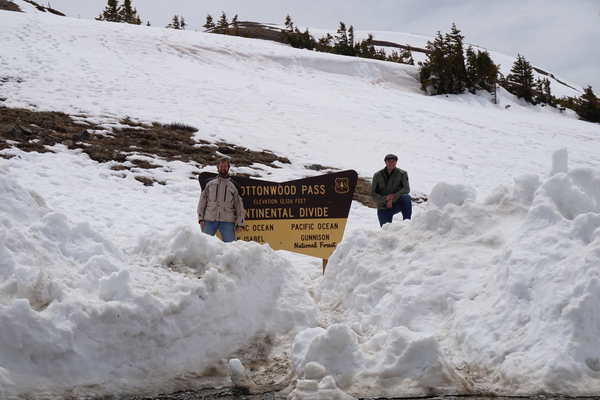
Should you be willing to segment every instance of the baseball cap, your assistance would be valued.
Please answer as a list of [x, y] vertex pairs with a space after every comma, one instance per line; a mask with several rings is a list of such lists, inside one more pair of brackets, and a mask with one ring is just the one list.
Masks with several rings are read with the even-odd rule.
[[395, 155], [393, 154], [389, 154], [385, 156], [384, 161], [386, 161], [390, 159], [393, 159], [397, 161], [398, 159], [399, 158]]

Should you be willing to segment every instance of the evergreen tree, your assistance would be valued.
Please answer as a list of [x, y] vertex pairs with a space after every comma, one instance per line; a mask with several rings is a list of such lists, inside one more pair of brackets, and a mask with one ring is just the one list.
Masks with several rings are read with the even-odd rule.
[[508, 91], [524, 99], [528, 102], [533, 103], [534, 101], [533, 93], [534, 81], [533, 69], [530, 63], [522, 56], [519, 53], [516, 61], [515, 61], [511, 70], [511, 74], [508, 75], [505, 84]]
[[354, 44], [355, 40], [354, 29], [352, 25], [348, 30], [348, 53], [347, 55], [351, 56], [355, 56], [356, 54], [354, 50]]
[[119, 6], [118, 0], [108, 0], [107, 5], [105, 9], [96, 19], [102, 21], [118, 22], [122, 22], [132, 24], [141, 25], [142, 21], [137, 14], [137, 10], [132, 7], [131, 0], [124, 0], [123, 6]]
[[166, 28], [174, 29], [179, 30], [184, 30], [186, 25], [183, 17], [180, 18], [178, 15], [174, 15], [174, 16], [171, 23], [166, 26]]
[[209, 14], [207, 14], [206, 21], [206, 23], [202, 26], [208, 31], [214, 31], [215, 29], [215, 25], [213, 19], [213, 17]]
[[334, 38], [328, 33], [327, 34], [319, 39], [316, 43], [315, 48], [317, 51], [330, 53], [334, 52], [332, 43], [334, 42]]
[[466, 52], [465, 62], [466, 74], [466, 87], [472, 94], [479, 90], [484, 90], [490, 92], [494, 91], [498, 80], [499, 66], [494, 63], [487, 51], [478, 51], [476, 53], [470, 45]]
[[131, 0], [124, 0], [123, 4], [119, 10], [119, 14], [120, 22], [123, 22], [131, 24], [141, 25], [141, 20], [137, 14], [137, 10], [132, 7]]
[[477, 62], [477, 54], [470, 45], [466, 51], [465, 61], [466, 75], [466, 87], [471, 93], [475, 93], [477, 89], [477, 85], [476, 83], [478, 79]]
[[410, 45], [409, 46], [408, 44], [406, 49], [402, 49], [400, 53], [404, 61], [403, 63], [410, 65], [415, 65], [414, 59], [412, 55], [412, 49]]
[[216, 33], [225, 34], [229, 34], [229, 23], [225, 12], [222, 12], [222, 13], [221, 17], [217, 23], [216, 29]]
[[542, 82], [542, 92], [547, 96], [549, 101], [547, 103], [551, 105], [555, 105], [551, 103], [553, 103], [555, 98], [554, 97], [551, 92], [551, 83], [549, 79], [545, 78]]
[[107, 5], [103, 12], [95, 19], [100, 21], [119, 22], [121, 21], [120, 16], [119, 9], [118, 0], [108, 0]]
[[368, 33], [368, 38], [360, 42], [355, 44], [354, 48], [356, 56], [363, 58], [375, 58], [377, 51], [373, 43], [373, 35]]
[[390, 55], [386, 57], [386, 61], [401, 63], [404, 63], [404, 59], [402, 55], [397, 51], [395, 50], [394, 49]]
[[284, 24], [288, 31], [293, 32], [294, 30], [294, 28], [293, 23], [289, 14], [286, 17], [285, 24]]
[[535, 97], [537, 103], [542, 103], [547, 104], [551, 106], [555, 106], [555, 100], [551, 92], [550, 81], [548, 78], [540, 79], [538, 78], [535, 85], [536, 99]]
[[577, 99], [573, 97], [565, 96], [559, 99], [555, 98], [554, 99], [560, 111], [564, 111], [568, 108], [569, 109], [575, 110], [576, 106], [575, 106]]
[[420, 73], [421, 89], [426, 91], [428, 87], [432, 87], [434, 91], [434, 94], [440, 94], [449, 93], [446, 91], [447, 85], [446, 79], [447, 73], [447, 63], [445, 58], [446, 52], [446, 43], [439, 30], [433, 42], [429, 41], [427, 43], [426, 50], [429, 52], [426, 61], [422, 63]]
[[336, 54], [345, 55], [349, 55], [349, 43], [347, 30], [345, 24], [342, 22], [340, 22], [340, 25], [337, 31], [337, 34], [334, 39], [335, 42], [333, 47]]
[[420, 64], [420, 71], [421, 89], [427, 91], [429, 87], [434, 94], [460, 94], [467, 90], [474, 92], [482, 89], [495, 93], [495, 86], [498, 79], [499, 66], [495, 65], [487, 52], [475, 52], [470, 46], [465, 52], [463, 42], [464, 38], [454, 23], [450, 32], [443, 36], [438, 32], [433, 42], [428, 41], [426, 48], [428, 52], [427, 60]]
[[457, 29], [454, 23], [452, 25], [451, 33], [445, 35], [446, 48], [446, 55], [445, 57], [447, 66], [445, 70], [446, 75], [445, 79], [447, 83], [446, 93], [455, 94], [460, 94], [465, 91], [466, 83], [466, 74], [463, 42], [464, 36], [460, 35], [461, 31]]
[[180, 28], [179, 19], [178, 15], [174, 15], [174, 16], [172, 19], [171, 23], [169, 23], [166, 27], [166, 28], [179, 30]]
[[284, 26], [285, 24], [286, 29], [281, 31], [281, 36], [282, 42], [290, 45], [293, 47], [297, 47], [297, 42], [294, 30], [294, 28], [292, 20], [289, 14], [288, 14], [285, 21]]
[[316, 41], [310, 34], [308, 27], [304, 32], [300, 32], [298, 28], [294, 26], [290, 16], [288, 14], [286, 17], [285, 25], [287, 29], [281, 31], [281, 36], [282, 42], [290, 45], [295, 48], [305, 48], [311, 50], [315, 49]]
[[384, 49], [376, 49], [375, 56], [372, 58], [379, 60], [385, 61], [387, 57]]
[[315, 48], [316, 42], [314, 38], [310, 33], [307, 27], [304, 32], [300, 33], [298, 29], [299, 28], [296, 28], [296, 32], [299, 38], [299, 40], [300, 48], [304, 48], [309, 50], [313, 50]]
[[588, 87], [584, 89], [584, 94], [580, 98], [575, 101], [575, 105], [574, 109], [580, 118], [583, 120], [591, 122], [600, 122], [600, 101], [593, 91], [591, 86], [588, 85]]
[[414, 60], [412, 56], [411, 47], [407, 45], [408, 49], [401, 49], [399, 52], [394, 50], [386, 59], [386, 61], [394, 62], [411, 65], [414, 65]]
[[236, 36], [239, 36], [239, 28], [238, 15], [236, 14], [232, 20], [232, 25], [234, 30], [233, 34]]

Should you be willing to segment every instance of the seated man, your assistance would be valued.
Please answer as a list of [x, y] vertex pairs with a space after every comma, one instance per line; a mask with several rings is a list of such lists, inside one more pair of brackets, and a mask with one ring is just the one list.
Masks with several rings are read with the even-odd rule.
[[377, 203], [377, 211], [380, 227], [387, 223], [391, 223], [395, 214], [402, 212], [403, 219], [411, 219], [412, 211], [412, 201], [409, 194], [410, 190], [409, 181], [407, 172], [396, 167], [398, 157], [393, 154], [389, 154], [384, 157], [385, 167], [381, 170], [376, 172], [373, 177], [372, 183], [371, 196]]

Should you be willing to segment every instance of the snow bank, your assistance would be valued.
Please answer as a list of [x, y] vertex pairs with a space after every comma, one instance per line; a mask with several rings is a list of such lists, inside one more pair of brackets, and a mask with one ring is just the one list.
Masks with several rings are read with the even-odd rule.
[[[6, 168], [1, 168], [0, 176], [0, 394], [4, 397], [18, 396], [30, 398], [70, 393], [79, 397], [115, 392], [155, 392], [194, 386], [202, 375], [225, 378], [227, 374], [227, 358], [237, 354], [244, 360], [253, 361], [265, 356], [282, 337], [303, 328], [317, 325], [317, 313], [314, 303], [287, 261], [265, 246], [243, 242], [227, 245], [212, 237], [200, 233], [196, 227], [180, 226], [169, 232], [156, 232], [140, 237], [138, 246], [125, 256], [115, 246], [84, 223], [73, 223], [65, 214], [49, 211], [40, 197], [20, 186]], [[175, 376], [186, 376], [186, 383], [172, 382]]]
[[[456, 343], [456, 360], [470, 370], [476, 370], [488, 383], [490, 390], [500, 393], [560, 393], [591, 396], [600, 390], [598, 360], [600, 326], [597, 322], [600, 318], [598, 279], [600, 260], [600, 169], [582, 168], [557, 173], [554, 166], [554, 175], [543, 182], [535, 193], [532, 204], [519, 227], [499, 251], [493, 272], [485, 289], [469, 306], [459, 310], [453, 324]], [[565, 158], [564, 150], [554, 158]]]
[[[592, 395], [600, 390], [600, 335], [600, 280], [597, 275], [600, 262], [600, 169], [578, 168], [545, 178], [530, 174], [517, 177], [512, 187], [501, 187], [483, 203], [474, 202], [472, 190], [462, 185], [439, 185], [433, 189], [427, 209], [412, 220], [386, 225], [381, 233], [358, 229], [343, 242], [330, 260], [320, 288], [321, 308], [331, 313], [331, 327], [306, 329], [295, 338], [292, 356], [292, 366], [295, 378], [303, 382], [309, 363], [321, 364], [339, 388], [354, 396], [413, 396], [487, 392], [509, 395], [557, 394]], [[565, 160], [566, 151], [555, 152], [554, 160]]]

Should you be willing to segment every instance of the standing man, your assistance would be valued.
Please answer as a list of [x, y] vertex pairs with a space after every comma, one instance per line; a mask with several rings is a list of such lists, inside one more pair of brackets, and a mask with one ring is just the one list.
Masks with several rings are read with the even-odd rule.
[[200, 227], [203, 232], [214, 236], [218, 229], [224, 242], [232, 242], [236, 240], [236, 232], [241, 232], [244, 228], [244, 209], [242, 199], [237, 186], [230, 178], [228, 173], [230, 168], [230, 164], [227, 158], [222, 158], [217, 161], [218, 176], [209, 180], [206, 184], [199, 201], [197, 211]]
[[371, 196], [377, 203], [377, 211], [380, 227], [387, 223], [391, 223], [395, 214], [402, 212], [403, 219], [411, 219], [412, 211], [412, 201], [410, 195], [410, 189], [408, 176], [407, 172], [396, 167], [398, 157], [393, 154], [389, 154], [384, 157], [385, 167], [381, 170], [376, 172], [373, 177], [372, 183]]

